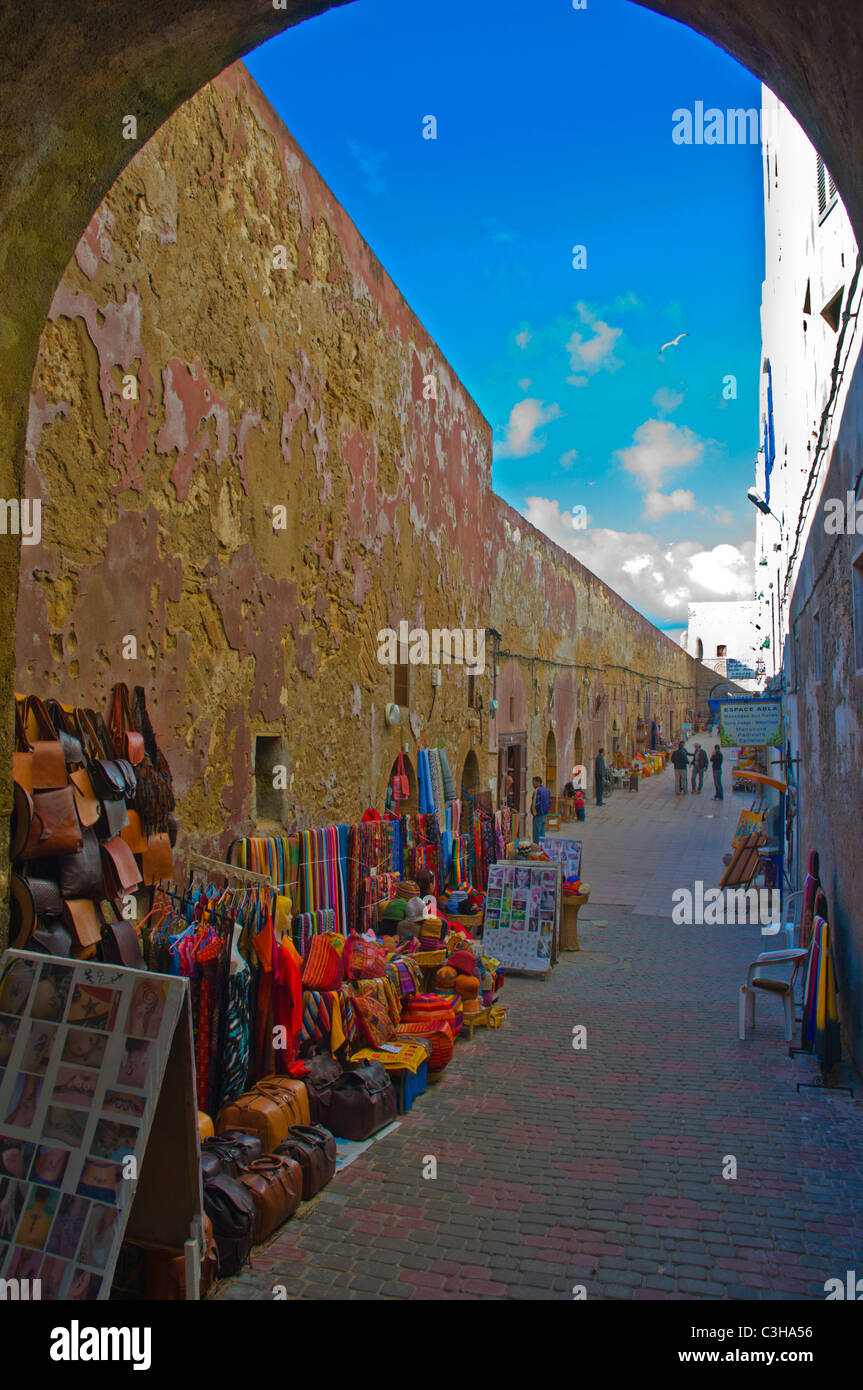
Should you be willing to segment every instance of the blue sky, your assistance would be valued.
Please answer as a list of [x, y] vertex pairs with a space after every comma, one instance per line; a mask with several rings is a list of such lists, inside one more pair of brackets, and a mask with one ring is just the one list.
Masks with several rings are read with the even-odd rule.
[[[587, 0], [587, 10], [572, 10], [570, 0], [543, 1], [529, 16], [510, 0], [442, 0], [432, 8], [380, 0], [360, 0], [288, 31], [248, 56], [247, 66], [440, 347], [495, 430], [494, 485], [499, 493], [664, 628], [680, 630], [688, 600], [751, 596], [754, 511], [746, 499], [758, 446], [759, 307], [764, 264], [761, 157], [758, 145], [676, 145], [671, 138], [673, 111], [701, 102], [721, 109], [760, 106], [759, 81], [706, 39], [627, 0]], [[436, 116], [437, 140], [423, 139], [423, 117]], [[586, 269], [572, 268], [575, 245], [586, 247]], [[689, 335], [659, 357], [660, 346], [682, 332]], [[579, 506], [587, 508], [586, 528], [572, 514]]]

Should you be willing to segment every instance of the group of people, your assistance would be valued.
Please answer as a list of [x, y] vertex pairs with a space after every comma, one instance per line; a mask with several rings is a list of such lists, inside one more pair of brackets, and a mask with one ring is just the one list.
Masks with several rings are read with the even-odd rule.
[[691, 754], [681, 740], [671, 756], [671, 761], [676, 775], [675, 796], [687, 795], [688, 772], [691, 764], [691, 790], [693, 794], [702, 794], [704, 776], [708, 766], [712, 767], [715, 792], [713, 799], [721, 801], [724, 797], [722, 782], [723, 756], [719, 745], [714, 745], [714, 750], [709, 758], [701, 744], [697, 743]]

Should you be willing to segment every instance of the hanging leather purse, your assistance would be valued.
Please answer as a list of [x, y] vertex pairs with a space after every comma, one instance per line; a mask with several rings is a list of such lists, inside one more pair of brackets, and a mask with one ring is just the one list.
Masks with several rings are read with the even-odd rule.
[[292, 1159], [271, 1154], [253, 1161], [237, 1180], [250, 1194], [255, 1206], [254, 1241], [258, 1244], [265, 1240], [296, 1211], [302, 1197], [302, 1174], [299, 1164]]
[[102, 843], [100, 847], [102, 859], [104, 886], [104, 897], [111, 899], [123, 896], [136, 890], [141, 884], [140, 872], [134, 857], [127, 844], [117, 836]]
[[96, 904], [90, 897], [74, 899], [68, 897], [64, 904], [63, 917], [72, 934], [79, 949], [84, 952], [93, 953], [102, 936], [102, 925]]
[[51, 790], [35, 791], [31, 795], [17, 781], [14, 785], [14, 801], [11, 833], [10, 858], [26, 860], [78, 853], [83, 846], [83, 833], [77, 814], [74, 796], [70, 785]]
[[145, 758], [145, 744], [143, 734], [135, 730], [133, 725], [128, 686], [122, 682], [113, 687], [109, 725], [115, 756], [128, 760], [135, 767]]
[[60, 888], [63, 898], [68, 899], [88, 898], [100, 901], [103, 896], [103, 871], [99, 842], [93, 829], [87, 829], [82, 836], [82, 850], [78, 853], [65, 856], [60, 860], [59, 869]]
[[60, 918], [51, 917], [43, 919], [39, 919], [39, 923], [34, 929], [27, 944], [27, 949], [69, 959], [73, 953], [73, 944], [72, 937]]
[[65, 787], [69, 781], [63, 749], [44, 703], [35, 696], [24, 700], [16, 699], [16, 739], [19, 751], [13, 757], [13, 778], [28, 791], [50, 790]]
[[133, 922], [122, 919], [106, 923], [101, 930], [101, 951], [103, 962], [134, 969], [145, 970], [146, 965], [141, 948], [139, 936]]
[[76, 807], [80, 822], [85, 829], [95, 826], [99, 820], [101, 813], [101, 806], [93, 788], [87, 768], [83, 767], [69, 773], [69, 779], [75, 798]]
[[127, 825], [121, 829], [120, 834], [122, 839], [127, 843], [134, 854], [144, 854], [147, 848], [147, 838], [144, 834], [138, 812], [127, 807]]
[[117, 760], [106, 757], [105, 742], [99, 727], [101, 721], [89, 711], [78, 709], [76, 713], [77, 726], [88, 758], [87, 771], [91, 787], [100, 804], [97, 834], [101, 840], [115, 838], [128, 823], [126, 799], [127, 793], [127, 776]]
[[173, 855], [168, 833], [158, 833], [149, 835], [141, 860], [142, 866], [143, 882], [148, 886], [160, 881], [173, 879], [174, 875]]
[[62, 747], [67, 768], [72, 767], [81, 767], [85, 762], [83, 746], [74, 724], [74, 708], [62, 706], [58, 700], [48, 700], [46, 708], [52, 723], [57, 732], [58, 739]]
[[44, 917], [61, 917], [63, 909], [63, 900], [59, 885], [52, 879], [31, 876], [26, 879], [33, 900], [34, 910], [37, 915]]

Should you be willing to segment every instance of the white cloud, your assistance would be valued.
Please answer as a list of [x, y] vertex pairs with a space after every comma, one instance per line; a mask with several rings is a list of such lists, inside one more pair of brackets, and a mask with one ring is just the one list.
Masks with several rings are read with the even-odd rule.
[[570, 449], [560, 456], [559, 465], [564, 469], [568, 469], [572, 467], [578, 458], [578, 452], [574, 449]]
[[657, 490], [649, 490], [644, 500], [643, 516], [650, 519], [657, 519], [672, 512], [685, 511], [691, 511], [695, 509], [695, 500], [694, 493], [688, 489], [679, 488], [667, 495]]
[[513, 406], [506, 428], [504, 440], [496, 446], [497, 456], [519, 458], [538, 452], [545, 446], [545, 439], [537, 434], [538, 430], [548, 422], [560, 417], [561, 411], [556, 403], [546, 406], [544, 402], [533, 398], [527, 398]]
[[658, 389], [652, 398], [652, 403], [659, 409], [671, 414], [681, 405], [684, 399], [684, 393], [676, 391], [674, 389], [663, 386]]
[[527, 378], [520, 378], [517, 384], [521, 390], [526, 391], [532, 384], [531, 379]]
[[732, 525], [735, 521], [735, 515], [729, 510], [717, 504], [714, 509], [714, 518], [717, 523], [721, 525]]
[[637, 428], [633, 437], [633, 444], [624, 449], [616, 451], [615, 456], [639, 482], [651, 489], [659, 488], [665, 474], [700, 461], [705, 443], [687, 427], [676, 426], [672, 421], [649, 419]]
[[665, 546], [646, 533], [618, 531], [604, 528], [577, 530], [570, 512], [561, 513], [557, 500], [535, 496], [527, 499], [524, 514], [527, 520], [572, 554], [638, 610], [659, 621], [686, 622], [689, 602], [729, 599], [745, 599], [753, 597], [754, 541], [739, 546], [719, 545], [707, 550], [699, 541], [683, 541]]
[[529, 329], [525, 327], [516, 335], [515, 340], [518, 347], [523, 350], [525, 349], [533, 336]]
[[604, 320], [597, 317], [589, 305], [580, 301], [576, 307], [582, 323], [589, 328], [592, 336], [586, 336], [577, 329], [573, 331], [566, 344], [572, 375], [567, 377], [567, 383], [579, 387], [587, 386], [589, 377], [603, 370], [614, 372], [624, 364], [613, 354], [623, 330], [611, 326]]

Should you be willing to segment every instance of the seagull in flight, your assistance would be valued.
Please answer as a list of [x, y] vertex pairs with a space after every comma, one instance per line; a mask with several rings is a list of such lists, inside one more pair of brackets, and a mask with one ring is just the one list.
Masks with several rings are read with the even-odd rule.
[[685, 332], [680, 334], [674, 339], [666, 343], [661, 347], [659, 355], [661, 357], [665, 350], [669, 347], [678, 345], [684, 337], [691, 336]]

